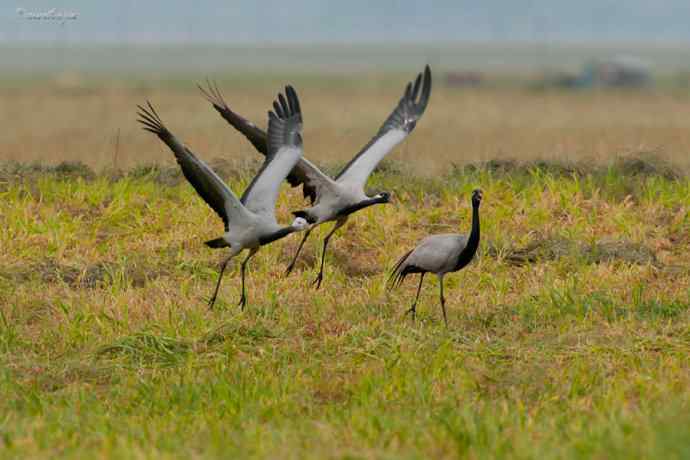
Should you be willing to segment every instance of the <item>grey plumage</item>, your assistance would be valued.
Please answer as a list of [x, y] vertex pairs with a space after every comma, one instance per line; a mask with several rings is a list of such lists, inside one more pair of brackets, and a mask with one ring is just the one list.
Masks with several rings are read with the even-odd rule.
[[449, 234], [432, 235], [424, 238], [416, 247], [409, 251], [399, 259], [393, 268], [389, 283], [391, 289], [398, 286], [411, 274], [420, 274], [420, 280], [413, 306], [408, 311], [414, 317], [416, 313], [416, 307], [424, 277], [426, 273], [433, 273], [438, 276], [440, 287], [440, 299], [445, 323], [447, 327], [447, 317], [445, 307], [445, 299], [443, 293], [443, 278], [446, 274], [460, 270], [470, 263], [476, 253], [480, 239], [479, 207], [482, 199], [482, 194], [481, 190], [475, 190], [472, 195], [472, 227], [469, 235]]
[[223, 261], [214, 293], [209, 302], [210, 308], [214, 305], [225, 268], [231, 259], [245, 249], [250, 251], [241, 266], [242, 290], [239, 304], [244, 307], [246, 303], [245, 282], [245, 271], [247, 263], [260, 247], [297, 231], [307, 230], [309, 221], [299, 216], [288, 226], [280, 226], [275, 219], [275, 207], [280, 185], [303, 154], [301, 137], [302, 121], [297, 94], [291, 86], [286, 86], [287, 101], [281, 93], [274, 107], [276, 112], [269, 112], [268, 147], [265, 162], [240, 200], [211, 168], [178, 140], [166, 127], [151, 103], [147, 101], [147, 107], [139, 106], [139, 120], [144, 129], [157, 135], [173, 152], [184, 175], [200, 196], [223, 220], [225, 227], [224, 236], [206, 242], [207, 247], [216, 248], [230, 247], [230, 255]]
[[[413, 82], [408, 83], [404, 93], [394, 110], [387, 118], [376, 134], [334, 179], [329, 177], [305, 158], [300, 159], [287, 177], [288, 182], [294, 187], [302, 185], [304, 197], [311, 201], [312, 207], [292, 213], [315, 222], [314, 226], [334, 220], [335, 225], [324, 239], [319, 273], [314, 282], [318, 288], [322, 282], [325, 257], [328, 242], [336, 230], [346, 223], [349, 215], [361, 209], [377, 204], [389, 203], [391, 194], [384, 192], [368, 197], [364, 190], [368, 178], [381, 160], [412, 131], [423, 114], [429, 102], [432, 81], [430, 67], [426, 66], [424, 72], [419, 74]], [[226, 121], [245, 136], [257, 150], [265, 155], [268, 150], [268, 138], [265, 132], [249, 121], [232, 111], [224, 100], [217, 86], [207, 81], [207, 88], [199, 87], [203, 94]], [[304, 244], [311, 232], [313, 225], [306, 232], [286, 272], [290, 273], [294, 266]]]
[[223, 220], [227, 232], [229, 223], [231, 218], [235, 221], [242, 220], [245, 216], [240, 202], [217, 174], [204, 162], [196, 157], [193, 152], [177, 140], [174, 136], [165, 126], [151, 103], [147, 102], [148, 108], [139, 106], [139, 122], [143, 124], [143, 129], [156, 134], [173, 152], [184, 176], [202, 198]]

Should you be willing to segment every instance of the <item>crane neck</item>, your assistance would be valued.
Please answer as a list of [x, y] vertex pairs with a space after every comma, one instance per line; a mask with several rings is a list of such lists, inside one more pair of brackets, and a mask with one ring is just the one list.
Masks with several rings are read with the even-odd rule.
[[473, 258], [478, 248], [480, 239], [479, 203], [475, 204], [473, 202], [472, 223], [471, 231], [468, 238], [466, 246], [464, 247], [459, 256], [455, 268], [455, 272], [468, 264]]
[[299, 231], [299, 229], [291, 225], [282, 228], [272, 233], [263, 236], [259, 238], [259, 243], [261, 246], [265, 245], [282, 238], [294, 232]]
[[373, 205], [387, 203], [390, 201], [384, 197], [375, 197], [360, 201], [360, 202], [342, 209], [338, 212], [337, 216], [345, 216], [353, 213], [359, 210]]
[[473, 245], [475, 251], [478, 246], [480, 238], [480, 227], [479, 208], [479, 204], [473, 205], [472, 220], [472, 225], [471, 232], [468, 239], [468, 247]]

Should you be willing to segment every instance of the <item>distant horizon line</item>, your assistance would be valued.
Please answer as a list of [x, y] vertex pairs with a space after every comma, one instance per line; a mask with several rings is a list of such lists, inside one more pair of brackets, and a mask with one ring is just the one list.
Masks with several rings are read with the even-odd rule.
[[641, 47], [649, 49], [654, 48], [690, 48], [690, 40], [684, 41], [656, 40], [652, 41], [640, 40], [502, 40], [423, 40], [411, 42], [401, 41], [356, 41], [352, 42], [338, 41], [324, 41], [312, 42], [300, 41], [277, 43], [279, 42], [236, 42], [228, 43], [217, 41], [178, 41], [174, 40], [158, 41], [125, 41], [119, 42], [106, 40], [85, 42], [73, 40], [28, 40], [5, 40], [0, 42], [0, 47], [25, 47], [50, 48], [61, 45], [68, 45], [86, 48], [107, 47], [175, 47], [179, 46], [200, 47], [231, 48], [306, 48], [333, 47], [342, 48], [351, 47], [355, 48], [373, 46], [401, 48], [399, 47], [468, 47], [472, 46], [499, 47], [559, 47], [563, 48], [612, 47]]

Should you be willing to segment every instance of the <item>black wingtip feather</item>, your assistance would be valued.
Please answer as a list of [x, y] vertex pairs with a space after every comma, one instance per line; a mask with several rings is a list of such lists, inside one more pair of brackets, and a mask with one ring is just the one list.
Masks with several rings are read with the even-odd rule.
[[430, 66], [426, 64], [424, 75], [424, 84], [421, 92], [419, 104], [424, 111], [429, 100], [432, 87], [432, 78]]
[[283, 94], [279, 94], [278, 98], [281, 106], [286, 116], [287, 117], [291, 117], [293, 113], [292, 110]]
[[290, 145], [301, 145], [302, 142], [300, 133], [302, 120], [299, 110], [299, 103], [296, 91], [289, 85], [285, 87], [285, 94], [279, 93], [273, 103], [273, 115], [269, 114], [269, 125], [268, 136], [269, 150], [276, 152], [281, 146]]
[[229, 110], [227, 105], [218, 86], [217, 82], [213, 81], [206, 77], [206, 84], [207, 88], [204, 88], [201, 84], [197, 84], [197, 87], [201, 92], [208, 102], [212, 104], [216, 110], [221, 111], [225, 110]]
[[286, 118], [286, 115], [281, 106], [277, 100], [276, 99], [273, 103], [273, 105], [274, 111], [277, 116], [277, 117], [281, 119]]
[[295, 90], [291, 85], [287, 85], [285, 89], [286, 95], [287, 95], [290, 108], [293, 114], [299, 114], [301, 118], [301, 109], [299, 101], [297, 94]]
[[153, 106], [150, 101], [146, 100], [147, 108], [141, 105], [137, 105], [138, 110], [137, 114], [140, 117], [136, 120], [144, 126], [141, 128], [159, 136], [165, 136], [168, 132], [160, 117]]
[[[201, 84], [197, 83], [197, 87], [208, 102], [209, 102], [215, 106], [214, 100], [209, 91], [206, 90]], [[207, 79], [207, 85], [209, 85], [209, 81]]]
[[400, 129], [410, 133], [415, 129], [418, 121], [424, 113], [428, 104], [431, 91], [431, 73], [430, 66], [426, 65], [423, 73], [418, 73], [414, 80], [407, 83], [403, 94], [394, 110], [388, 117], [381, 126], [375, 137], [370, 140], [360, 151], [338, 174], [335, 178], [335, 181], [341, 179], [357, 160], [369, 150], [369, 149], [379, 138], [392, 129]]
[[245, 136], [260, 153], [266, 155], [268, 150], [267, 143], [267, 136], [266, 132], [259, 128], [250, 121], [231, 110], [224, 98], [217, 82], [211, 80], [206, 77], [206, 89], [200, 83], [197, 86], [205, 98], [221, 116], [224, 119], [235, 129]]
[[299, 99], [295, 90], [291, 85], [286, 85], [284, 93], [279, 93], [277, 97], [273, 102], [274, 111], [278, 118], [285, 120], [287, 119], [296, 118], [300, 123], [302, 120]]
[[419, 73], [416, 78], [415, 80], [413, 89], [411, 97], [412, 101], [416, 101], [419, 91], [422, 79], [422, 73]]
[[403, 99], [409, 99], [411, 98], [412, 90], [412, 83], [410, 82], [409, 81], [405, 89], [405, 91], [403, 97]]

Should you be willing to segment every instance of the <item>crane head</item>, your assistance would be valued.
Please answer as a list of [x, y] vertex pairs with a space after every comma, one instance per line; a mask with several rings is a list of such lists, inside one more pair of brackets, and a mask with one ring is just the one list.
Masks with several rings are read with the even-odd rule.
[[391, 198], [391, 196], [389, 192], [384, 191], [379, 193], [374, 197], [378, 199], [380, 203], [389, 203]]
[[293, 222], [291, 226], [295, 231], [302, 231], [307, 230], [310, 226], [309, 222], [304, 218], [302, 217], [296, 217]]
[[479, 189], [475, 189], [472, 193], [472, 202], [473, 206], [478, 207], [483, 197], [482, 191]]
[[303, 210], [299, 210], [301, 211], [295, 211], [291, 213], [297, 218], [301, 218], [311, 225], [315, 224], [317, 221], [317, 219], [307, 212]]

